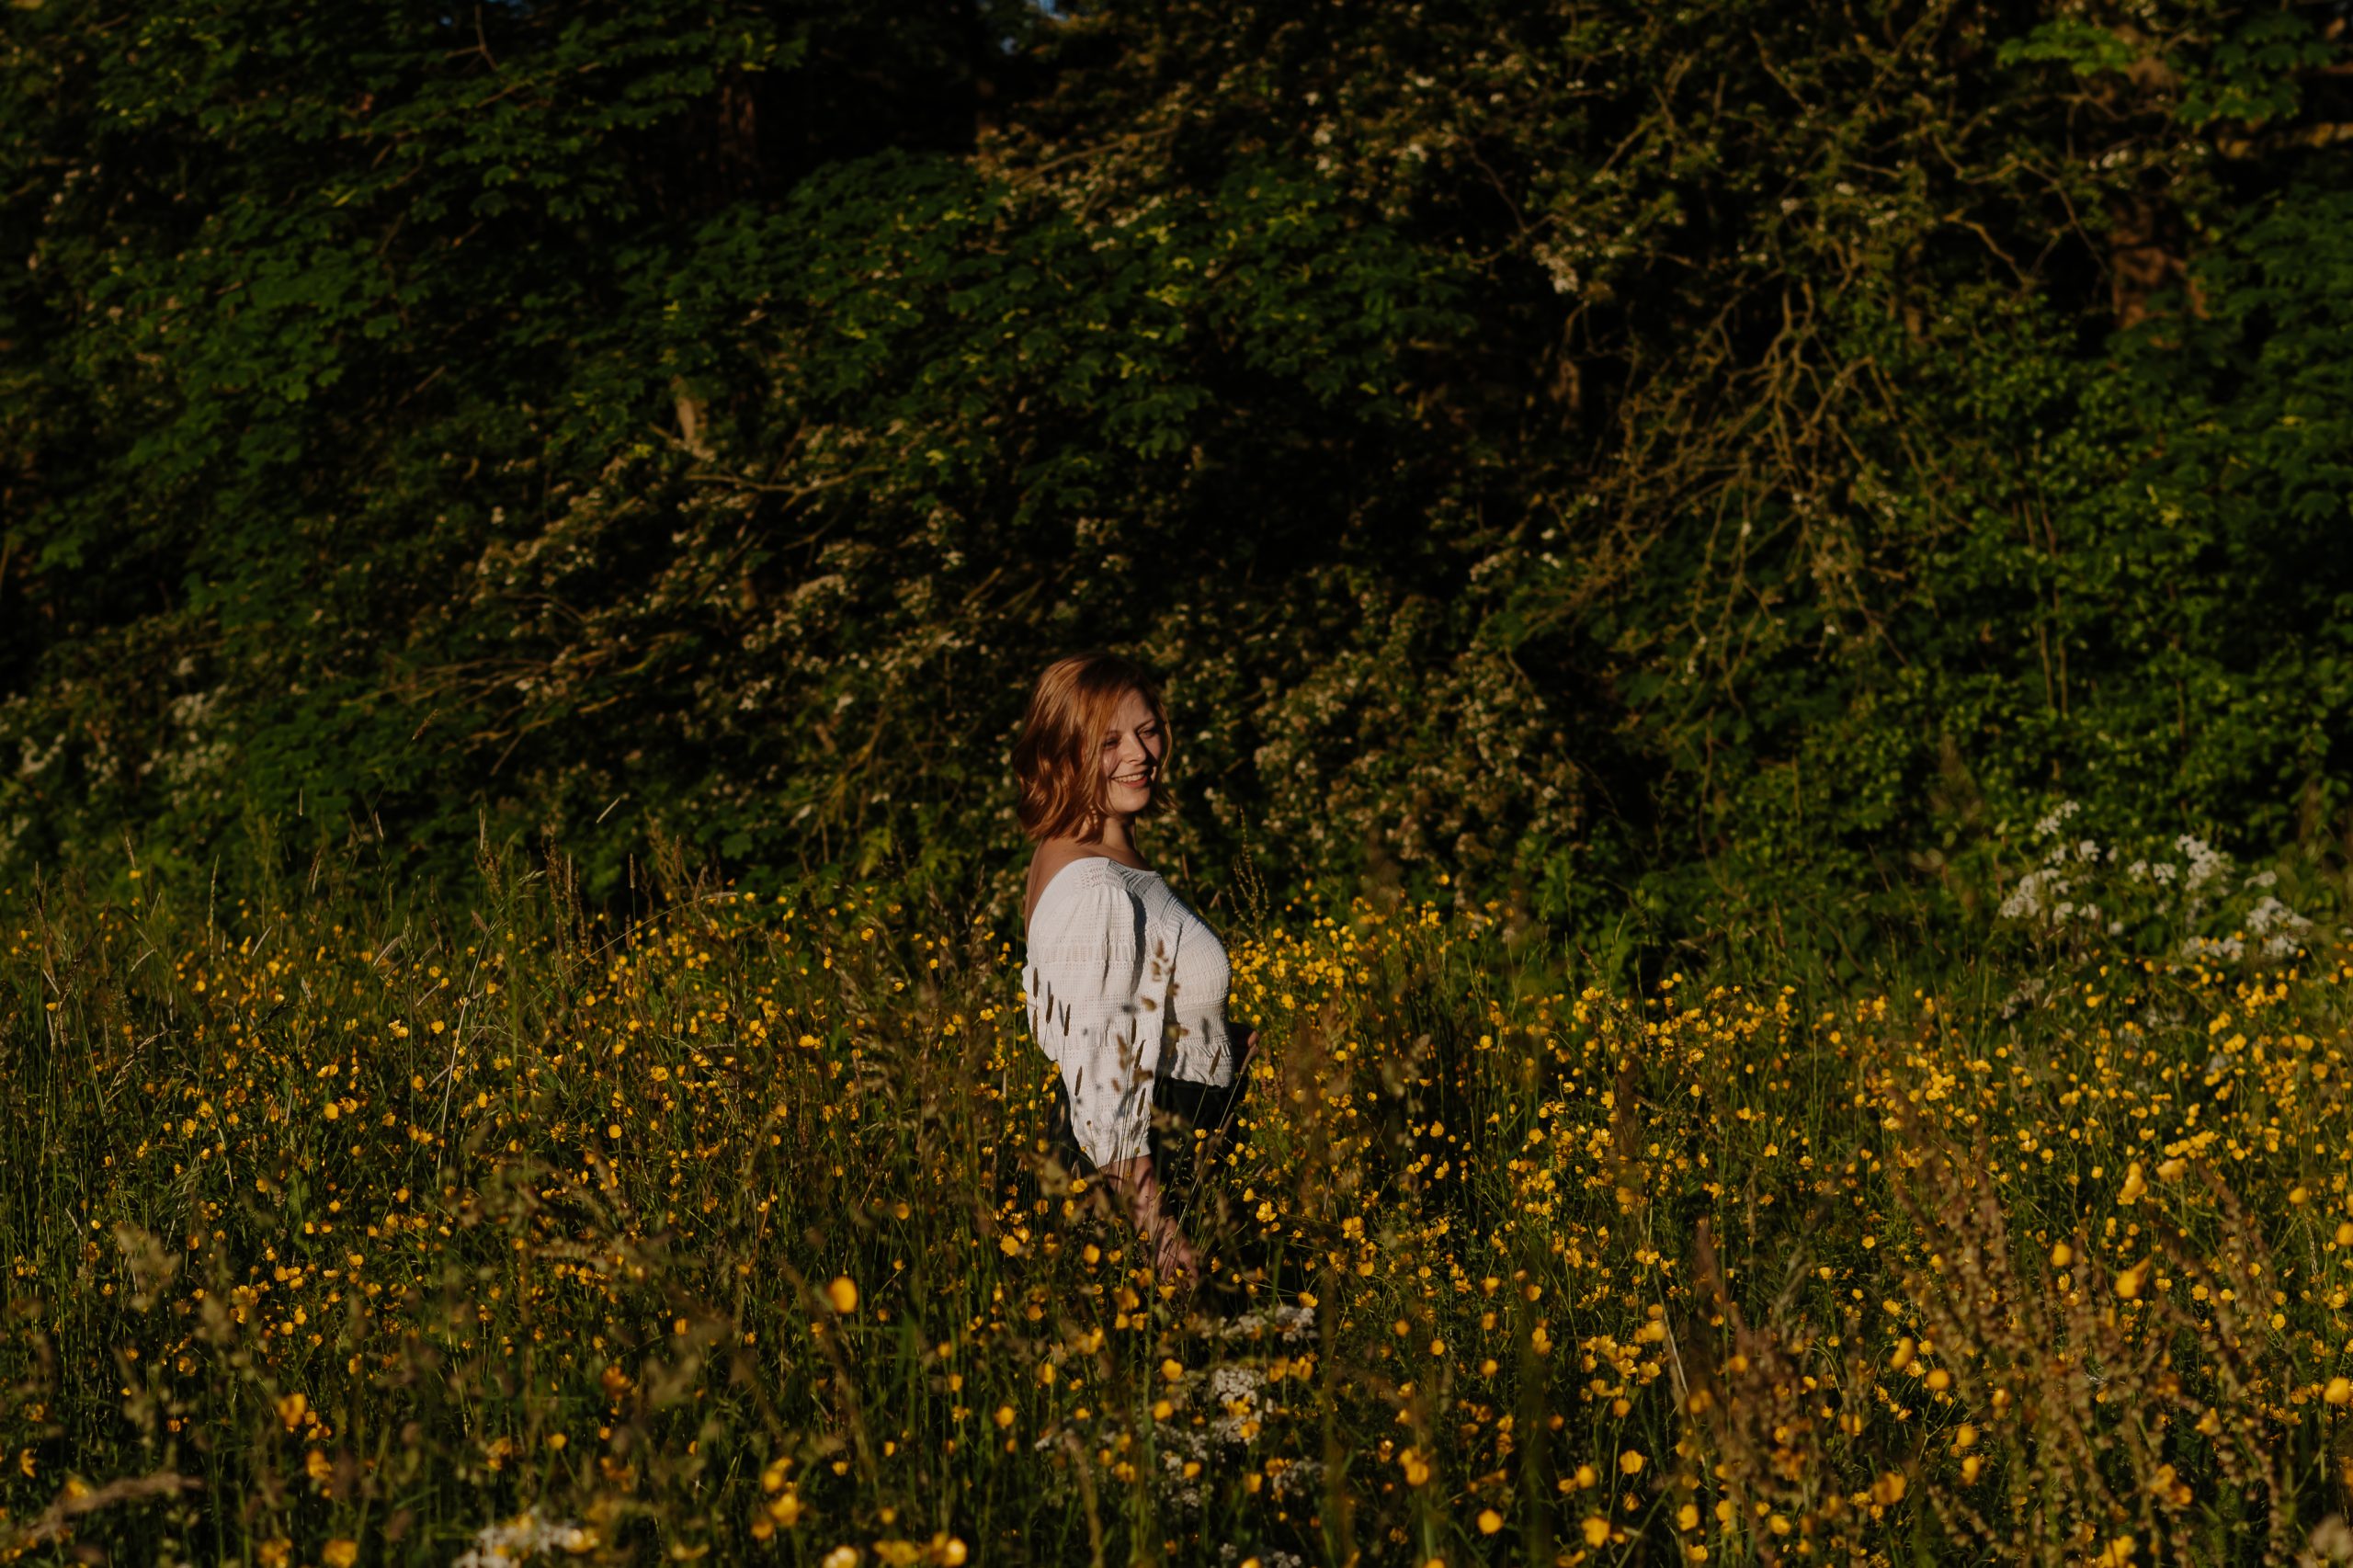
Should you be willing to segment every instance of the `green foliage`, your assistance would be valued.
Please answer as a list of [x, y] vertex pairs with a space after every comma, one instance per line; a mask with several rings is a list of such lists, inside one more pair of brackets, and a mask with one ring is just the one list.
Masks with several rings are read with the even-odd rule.
[[277, 10], [220, 0], [109, 28], [73, 4], [12, 10], [0, 27], [0, 209], [28, 265], [1, 269], [0, 861], [98, 864], [131, 829], [153, 855], [200, 866], [249, 818], [309, 845], [354, 836], [439, 876], [487, 835], [554, 835], [607, 894], [657, 827], [745, 873], [850, 872], [1008, 908], [1019, 875], [1006, 758], [1028, 679], [1057, 653], [1108, 642], [1164, 667], [1179, 713], [1178, 813], [1154, 850], [1209, 877], [1247, 849], [1284, 881], [1350, 874], [1434, 892], [1436, 869], [1570, 927], [1605, 962], [1666, 937], [1714, 952], [1761, 939], [1857, 960], [1874, 939], [1984, 918], [2021, 870], [2019, 827], [2072, 798], [2128, 838], [2192, 832], [2256, 857], [2293, 842], [2325, 878], [2347, 826], [2347, 367], [2342, 28], [2307, 11], [2171, 0], [2155, 13], [1943, 4], [1857, 24], [1835, 7], [1504, 5], [1347, 17], [1284, 4], [839, 8], [776, 5]]

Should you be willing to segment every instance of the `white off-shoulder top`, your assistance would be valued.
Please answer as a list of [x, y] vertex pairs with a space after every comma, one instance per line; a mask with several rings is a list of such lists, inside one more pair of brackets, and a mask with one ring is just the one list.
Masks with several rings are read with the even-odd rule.
[[1226, 950], [1213, 930], [1154, 872], [1091, 855], [1056, 871], [1040, 893], [1028, 922], [1024, 983], [1032, 1036], [1059, 1069], [1071, 1104], [1074, 1135], [1090, 1160], [1100, 1165], [1147, 1153], [1154, 1077], [1160, 1075], [1222, 1087], [1233, 1083], [1236, 1054], [1224, 1014], [1232, 976]]

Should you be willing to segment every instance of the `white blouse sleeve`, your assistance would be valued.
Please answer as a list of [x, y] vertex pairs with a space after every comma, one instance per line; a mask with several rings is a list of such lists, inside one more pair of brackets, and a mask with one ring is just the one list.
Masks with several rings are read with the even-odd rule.
[[1074, 1135], [1087, 1157], [1098, 1166], [1147, 1153], [1153, 1077], [1158, 1068], [1174, 954], [1151, 950], [1166, 943], [1148, 928], [1144, 903], [1114, 873], [1097, 866], [1074, 873], [1084, 879], [1049, 909], [1049, 920], [1030, 934], [1029, 991], [1033, 1036], [1060, 1069], [1071, 1104]]

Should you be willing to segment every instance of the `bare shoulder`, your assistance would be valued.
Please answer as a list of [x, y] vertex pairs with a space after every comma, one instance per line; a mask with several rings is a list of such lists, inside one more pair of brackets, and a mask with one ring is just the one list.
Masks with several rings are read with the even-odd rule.
[[1100, 849], [1074, 839], [1049, 839], [1037, 845], [1033, 852], [1032, 869], [1055, 869], [1074, 860], [1093, 857], [1107, 858]]
[[1023, 908], [1025, 924], [1033, 912], [1041, 893], [1057, 873], [1077, 860], [1093, 858], [1106, 858], [1085, 845], [1070, 840], [1050, 840], [1037, 846], [1029, 871]]

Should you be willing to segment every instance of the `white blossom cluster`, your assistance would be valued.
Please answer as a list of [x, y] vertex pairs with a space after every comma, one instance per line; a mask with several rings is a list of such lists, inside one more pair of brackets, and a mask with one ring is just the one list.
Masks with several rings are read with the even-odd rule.
[[[2031, 925], [2049, 934], [2116, 937], [2127, 930], [2127, 914], [2140, 919], [2153, 915], [2180, 936], [2176, 948], [2185, 957], [2237, 960], [2254, 953], [2270, 960], [2290, 957], [2305, 944], [2313, 923], [2268, 891], [2277, 884], [2277, 872], [2266, 869], [2236, 880], [2232, 857], [2193, 835], [2177, 835], [2170, 847], [2179, 858], [2141, 856], [2118, 868], [2119, 850], [2066, 831], [2080, 804], [2065, 800], [2033, 824], [2040, 862], [2018, 878], [2000, 905], [2002, 918]], [[2260, 892], [2260, 899], [2239, 912], [2228, 933], [2217, 937], [2194, 928], [2230, 913], [2241, 897]]]
[[2353, 1528], [2342, 1515], [2331, 1512], [2314, 1527], [2310, 1535], [2307, 1550], [2297, 1556], [2297, 1568], [2317, 1568], [2321, 1564], [2353, 1562]]
[[[1305, 1560], [1293, 1553], [1275, 1549], [1262, 1549], [1254, 1554], [1264, 1564], [1264, 1568], [1308, 1568]], [[1228, 1541], [1220, 1547], [1219, 1563], [1229, 1568], [1242, 1556], [1242, 1548], [1238, 1543]]]
[[[1201, 1369], [1186, 1369], [1165, 1391], [1172, 1406], [1170, 1415], [1154, 1421], [1154, 1440], [1160, 1468], [1160, 1501], [1180, 1510], [1194, 1511], [1204, 1506], [1204, 1486], [1245, 1463], [1244, 1452], [1270, 1414], [1269, 1368], [1252, 1360], [1231, 1360]], [[1314, 1330], [1313, 1308], [1276, 1304], [1237, 1317], [1216, 1331], [1221, 1340], [1301, 1348], [1312, 1342]], [[1317, 1461], [1297, 1459], [1269, 1468], [1268, 1483], [1275, 1496], [1286, 1499], [1320, 1485], [1323, 1467]], [[1258, 1553], [1269, 1568], [1286, 1561], [1280, 1553]], [[1042, 1450], [1059, 1439], [1048, 1435], [1033, 1445]], [[1099, 1420], [1108, 1426], [1111, 1418], [1107, 1412]], [[1196, 1413], [1208, 1418], [1196, 1426]]]
[[1255, 1312], [1232, 1319], [1219, 1330], [1221, 1337], [1230, 1342], [1240, 1340], [1257, 1342], [1270, 1337], [1288, 1347], [1305, 1345], [1314, 1334], [1314, 1309], [1302, 1305], [1286, 1305], [1276, 1303]]
[[528, 1510], [513, 1518], [487, 1525], [478, 1531], [472, 1545], [452, 1562], [451, 1568], [512, 1568], [533, 1558], [560, 1551], [573, 1556], [592, 1551], [598, 1542], [595, 1532], [574, 1523], [540, 1520], [535, 1511]]
[[2123, 930], [2122, 921], [2109, 918], [2102, 927], [2103, 913], [2097, 904], [2071, 897], [2083, 875], [2078, 868], [2115, 858], [2112, 848], [2104, 852], [2095, 841], [2086, 838], [2071, 844], [2062, 835], [2065, 823], [2080, 809], [2077, 801], [2066, 801], [2036, 823], [2033, 834], [2038, 841], [2050, 840], [2038, 868], [2024, 874], [2003, 902], [1999, 912], [2005, 919], [2038, 922], [2054, 926], [2075, 925], [2116, 935]]

